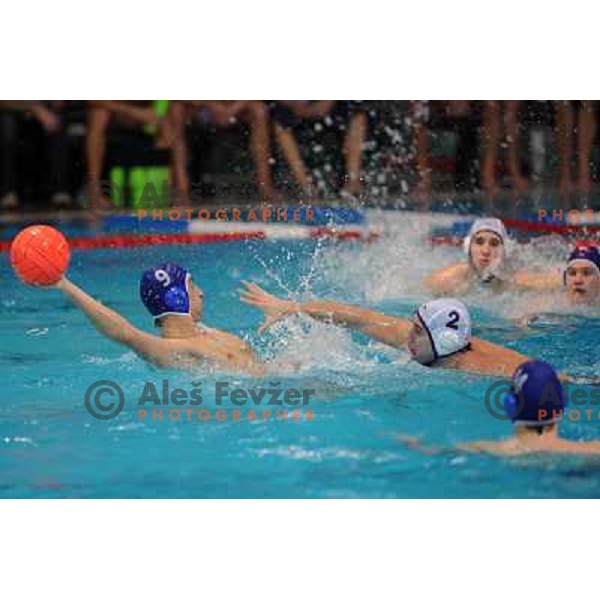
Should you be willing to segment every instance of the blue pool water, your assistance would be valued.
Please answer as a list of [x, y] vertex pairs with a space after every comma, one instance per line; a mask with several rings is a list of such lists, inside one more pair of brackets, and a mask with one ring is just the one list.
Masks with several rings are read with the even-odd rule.
[[[407, 364], [406, 354], [375, 344], [341, 329], [300, 319], [289, 320], [262, 338], [256, 331], [262, 315], [239, 302], [237, 291], [241, 279], [253, 280], [274, 293], [312, 294], [373, 306], [389, 313], [410, 316], [416, 302], [427, 297], [419, 282], [429, 269], [454, 257], [455, 249], [427, 249], [424, 230], [409, 224], [393, 242], [364, 245], [352, 243], [337, 245], [308, 242], [247, 242], [74, 252], [70, 279], [147, 331], [153, 327], [137, 296], [140, 271], [166, 259], [186, 265], [205, 292], [205, 323], [245, 336], [272, 366], [268, 381], [280, 382], [283, 388], [314, 388], [314, 421], [239, 420], [139, 421], [137, 401], [146, 382], [191, 390], [191, 381], [203, 381], [203, 408], [214, 414], [217, 408], [212, 390], [217, 379], [248, 388], [259, 384], [253, 379], [207, 372], [156, 371], [125, 349], [105, 339], [57, 291], [26, 288], [15, 279], [5, 254], [0, 257], [2, 325], [0, 335], [0, 497], [148, 498], [177, 497], [598, 497], [600, 493], [600, 463], [576, 459], [524, 459], [508, 461], [451, 452], [432, 455], [418, 453], [397, 441], [400, 435], [418, 436], [435, 445], [450, 447], [461, 441], [507, 436], [511, 427], [489, 415], [482, 397], [494, 380]], [[531, 330], [518, 329], [510, 319], [516, 303], [526, 307], [526, 299], [474, 297], [467, 302], [474, 312], [475, 334], [553, 362], [557, 368], [590, 375], [597, 372], [599, 321], [591, 314], [553, 314]], [[126, 397], [125, 408], [114, 420], [94, 420], [83, 405], [86, 388], [99, 379], [118, 382]], [[590, 422], [566, 422], [561, 426], [566, 436], [578, 439], [600, 438], [598, 418]]]

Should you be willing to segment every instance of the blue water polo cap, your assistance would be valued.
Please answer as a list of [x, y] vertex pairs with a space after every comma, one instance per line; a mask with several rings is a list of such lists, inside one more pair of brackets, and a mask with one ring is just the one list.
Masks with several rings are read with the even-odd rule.
[[563, 275], [563, 281], [566, 286], [566, 270], [572, 261], [581, 260], [591, 263], [597, 270], [600, 276], [600, 252], [596, 246], [587, 246], [585, 247], [576, 247], [570, 255]]
[[597, 268], [600, 274], [600, 252], [596, 246], [587, 246], [585, 247], [579, 247], [575, 248], [569, 257], [567, 264], [571, 263], [572, 261], [579, 260], [583, 260], [587, 261], [591, 263]]
[[168, 315], [190, 315], [189, 285], [190, 275], [187, 270], [174, 263], [164, 263], [143, 273], [140, 283], [140, 296], [145, 306], [155, 319]]
[[561, 415], [567, 403], [564, 394], [562, 385], [554, 368], [549, 364], [540, 360], [534, 360], [522, 364], [513, 375], [511, 391], [505, 396], [504, 406], [513, 423], [520, 425], [547, 425], [555, 422]]

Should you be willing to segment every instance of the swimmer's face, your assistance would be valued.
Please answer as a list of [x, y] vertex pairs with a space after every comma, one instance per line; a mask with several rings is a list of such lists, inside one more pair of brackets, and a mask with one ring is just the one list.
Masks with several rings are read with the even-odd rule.
[[201, 319], [203, 311], [203, 294], [202, 290], [195, 285], [190, 278], [189, 289], [190, 309], [190, 313], [195, 322]]
[[574, 303], [578, 304], [594, 302], [600, 298], [600, 275], [597, 270], [589, 261], [583, 260], [574, 260], [568, 266], [566, 272], [566, 284], [568, 293], [570, 298]]
[[408, 349], [413, 359], [422, 364], [427, 364], [433, 361], [435, 357], [433, 351], [430, 339], [419, 318], [415, 316], [412, 321], [412, 327], [409, 333], [408, 344], [407, 342]]
[[484, 231], [477, 233], [471, 241], [470, 252], [471, 260], [474, 266], [477, 271], [483, 271], [490, 268], [491, 266], [499, 264], [502, 261], [504, 249], [502, 239], [495, 233]]

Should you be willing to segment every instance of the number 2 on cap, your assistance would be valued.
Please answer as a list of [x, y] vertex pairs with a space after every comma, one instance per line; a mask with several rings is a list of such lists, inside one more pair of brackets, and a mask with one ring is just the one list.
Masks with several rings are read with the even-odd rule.
[[451, 319], [446, 323], [446, 327], [456, 330], [458, 330], [458, 327], [459, 315], [457, 311], [451, 311], [448, 315]]

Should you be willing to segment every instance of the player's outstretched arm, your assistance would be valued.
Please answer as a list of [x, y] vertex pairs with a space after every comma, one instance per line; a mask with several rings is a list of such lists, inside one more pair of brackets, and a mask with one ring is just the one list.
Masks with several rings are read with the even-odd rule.
[[385, 315], [378, 312], [347, 304], [331, 301], [296, 302], [280, 298], [268, 293], [257, 285], [252, 283], [244, 282], [246, 289], [241, 291], [241, 297], [242, 301], [263, 311], [265, 315], [265, 320], [259, 331], [263, 331], [286, 316], [299, 313], [304, 313], [318, 320], [356, 329], [378, 341], [396, 347], [401, 347], [406, 344], [411, 325], [408, 320]]
[[112, 340], [129, 347], [145, 359], [160, 366], [168, 366], [171, 361], [171, 349], [166, 341], [139, 330], [118, 313], [96, 300], [68, 279], [63, 277], [54, 287], [60, 289], [70, 301], [79, 307], [100, 333]]

